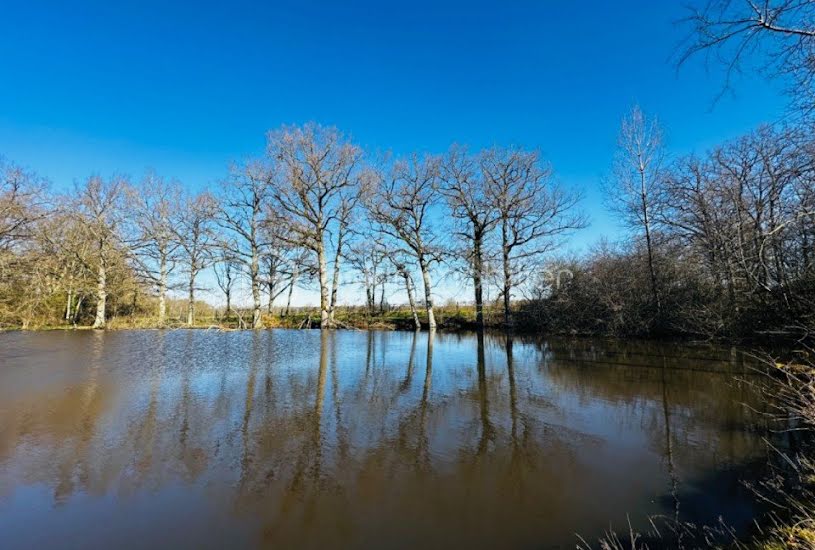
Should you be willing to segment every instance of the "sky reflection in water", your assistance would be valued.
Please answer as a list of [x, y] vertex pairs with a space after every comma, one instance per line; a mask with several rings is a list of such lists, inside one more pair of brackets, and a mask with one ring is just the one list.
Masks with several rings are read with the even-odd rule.
[[765, 453], [761, 416], [745, 407], [767, 408], [748, 385], [733, 378], [748, 371], [740, 356], [727, 350], [647, 343], [550, 339], [429, 333], [274, 330], [262, 332], [171, 331], [20, 333], [0, 334], [0, 547], [62, 546], [105, 547], [263, 545], [283, 547], [442, 547], [452, 544], [479, 547], [574, 547], [577, 532], [591, 539], [611, 524], [626, 530], [626, 515], [642, 526], [646, 514], [665, 514], [695, 521], [714, 521], [721, 514], [739, 527], [755, 513], [740, 482]]

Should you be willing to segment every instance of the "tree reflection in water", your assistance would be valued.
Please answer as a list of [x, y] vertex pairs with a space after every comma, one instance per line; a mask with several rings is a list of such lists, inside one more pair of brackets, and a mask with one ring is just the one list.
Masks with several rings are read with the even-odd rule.
[[[720, 513], [740, 526], [756, 511], [738, 485], [762, 454], [766, 403], [733, 376], [745, 374], [744, 358], [730, 350], [588, 340], [538, 340], [503, 334], [477, 334], [286, 331], [251, 332], [147, 331], [143, 332], [0, 335], [0, 389], [0, 546], [13, 547], [67, 540], [98, 547], [126, 541], [137, 524], [154, 526], [138, 542], [213, 546], [235, 542], [290, 546], [442, 546], [456, 543], [476, 546], [575, 545], [574, 532], [585, 535], [656, 512], [688, 520], [715, 520]], [[100, 513], [106, 529], [98, 529]]]

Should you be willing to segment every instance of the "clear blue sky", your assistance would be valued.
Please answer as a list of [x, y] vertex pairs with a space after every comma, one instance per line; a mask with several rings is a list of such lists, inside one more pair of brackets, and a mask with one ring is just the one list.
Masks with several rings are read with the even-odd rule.
[[705, 148], [781, 116], [784, 106], [778, 85], [747, 76], [736, 82], [736, 94], [712, 105], [722, 83], [720, 72], [707, 70], [699, 59], [677, 72], [670, 59], [684, 31], [673, 23], [684, 15], [681, 1], [480, 1], [200, 2], [171, 5], [167, 2], [49, 2], [5, 0], [0, 17], [0, 155], [39, 171], [60, 187], [92, 173], [123, 173], [138, 177], [149, 167], [194, 187], [211, 185], [224, 175], [228, 161], [262, 153], [266, 129], [312, 120], [341, 128], [370, 149], [443, 151], [453, 140], [476, 147], [497, 143], [539, 147], [553, 164], [562, 183], [584, 190], [593, 225], [572, 240], [575, 249], [618, 230], [603, 208], [597, 184], [611, 162], [620, 117], [636, 102], [663, 121], [671, 150], [681, 152]]

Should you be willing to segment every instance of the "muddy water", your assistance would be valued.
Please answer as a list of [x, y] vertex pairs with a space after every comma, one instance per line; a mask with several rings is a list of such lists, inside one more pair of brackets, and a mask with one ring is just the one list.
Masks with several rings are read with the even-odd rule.
[[757, 512], [740, 481], [753, 475], [765, 454], [761, 410], [767, 406], [739, 377], [751, 376], [743, 358], [732, 350], [592, 340], [545, 340], [436, 333], [277, 331], [259, 332], [157, 331], [0, 334], [0, 548], [72, 547], [95, 548], [266, 546], [279, 548], [310, 547], [434, 548], [455, 546], [521, 548], [575, 547], [577, 532], [591, 541], [611, 525], [627, 531], [627, 518], [641, 526], [650, 513], [698, 522], [715, 522], [719, 515], [739, 529]]

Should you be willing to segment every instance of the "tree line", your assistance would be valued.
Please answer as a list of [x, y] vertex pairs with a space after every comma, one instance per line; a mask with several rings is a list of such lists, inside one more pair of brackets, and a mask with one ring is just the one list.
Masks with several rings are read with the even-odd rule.
[[443, 155], [417, 154], [367, 159], [362, 149], [339, 130], [311, 123], [300, 127], [284, 127], [268, 133], [266, 153], [260, 158], [234, 165], [215, 191], [194, 192], [151, 172], [135, 183], [124, 177], [90, 176], [65, 193], [53, 193], [45, 180], [9, 162], [2, 165], [0, 204], [0, 268], [4, 274], [0, 292], [0, 322], [7, 326], [88, 322], [93, 328], [105, 328], [113, 304], [119, 316], [141, 313], [145, 299], [151, 300], [157, 326], [166, 326], [168, 295], [183, 290], [187, 297], [187, 324], [194, 325], [202, 272], [210, 270], [225, 299], [227, 312], [241, 313], [233, 306], [238, 281], [247, 281], [251, 296], [251, 316], [244, 325], [261, 328], [264, 303], [269, 312], [276, 299], [286, 297], [288, 312], [294, 287], [319, 287], [319, 322], [321, 329], [342, 325], [336, 316], [344, 276], [351, 274], [364, 286], [368, 309], [375, 310], [377, 291], [384, 293], [385, 284], [401, 285], [416, 327], [421, 326], [420, 311], [428, 328], [435, 328], [433, 274], [441, 263], [472, 282], [477, 322], [483, 326], [484, 288], [488, 280], [499, 288], [507, 324], [512, 320], [512, 298], [559, 237], [586, 224], [576, 207], [580, 197], [555, 183], [551, 169], [537, 151], [497, 147], [473, 153], [456, 145]]
[[636, 108], [623, 124], [609, 194], [610, 205], [636, 237], [624, 245], [600, 244], [587, 257], [556, 262], [560, 269], [568, 268], [572, 276], [557, 286], [550, 280], [539, 280], [535, 297], [525, 308], [536, 324], [557, 331], [620, 334], [681, 334], [723, 337], [752, 337], [760, 333], [791, 336], [810, 333], [815, 322], [815, 140], [800, 127], [762, 127], [742, 137], [716, 147], [705, 153], [671, 158], [663, 149], [660, 126]]
[[660, 125], [636, 107], [622, 122], [617, 154], [605, 186], [609, 206], [630, 230], [626, 245], [601, 244], [582, 258], [564, 258], [556, 251], [564, 236], [588, 223], [579, 209], [580, 195], [557, 184], [550, 165], [535, 150], [495, 147], [475, 152], [455, 145], [442, 155], [419, 154], [371, 159], [341, 131], [312, 124], [269, 131], [263, 157], [234, 165], [215, 191], [192, 192], [151, 172], [135, 183], [123, 177], [90, 176], [65, 194], [50, 193], [47, 181], [10, 163], [3, 164], [0, 203], [0, 319], [5, 326], [86, 322], [97, 329], [106, 326], [113, 303], [119, 315], [141, 314], [148, 301], [158, 327], [167, 324], [167, 300], [173, 290], [186, 295], [186, 323], [194, 326], [202, 273], [209, 270], [224, 296], [227, 312], [241, 313], [234, 303], [238, 281], [247, 281], [252, 301], [244, 326], [262, 327], [264, 307], [270, 312], [275, 301], [286, 300], [286, 315], [295, 287], [319, 287], [319, 327], [343, 326], [336, 314], [345, 279], [353, 278], [364, 290], [365, 306], [373, 315], [384, 300], [385, 285], [399, 285], [415, 326], [435, 327], [433, 279], [440, 266], [467, 281], [473, 290], [474, 324], [484, 327], [485, 287], [496, 287], [504, 322], [560, 332], [627, 334], [696, 334], [732, 336], [811, 325], [815, 292], [815, 140], [800, 127], [764, 128], [703, 153], [674, 158], [665, 150]]

